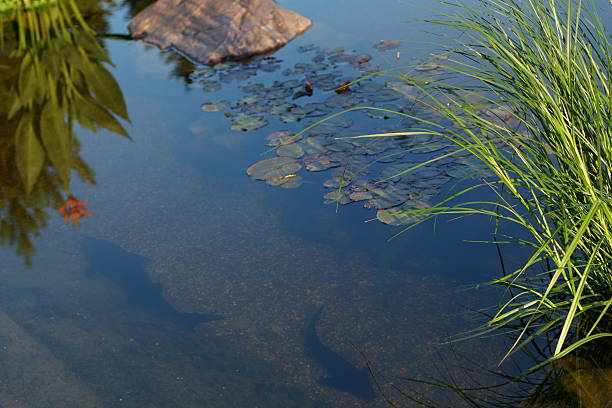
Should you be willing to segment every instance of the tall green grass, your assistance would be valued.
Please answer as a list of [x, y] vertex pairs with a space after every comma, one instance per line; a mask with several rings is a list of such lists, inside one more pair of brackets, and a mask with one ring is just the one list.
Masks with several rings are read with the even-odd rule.
[[[441, 124], [421, 119], [423, 130], [444, 135], [457, 150], [465, 150], [488, 168], [493, 176], [484, 178], [480, 184], [466, 188], [429, 208], [410, 211], [428, 218], [444, 214], [460, 216], [477, 214], [491, 216], [520, 226], [525, 233], [511, 240], [534, 248], [531, 255], [521, 267], [492, 282], [506, 288], [506, 297], [480, 332], [513, 330], [515, 340], [508, 355], [542, 336], [554, 337], [554, 345], [545, 364], [576, 351], [592, 342], [612, 344], [612, 92], [612, 60], [609, 34], [596, 14], [596, 4], [569, 0], [479, 0], [474, 7], [448, 1], [441, 2], [452, 10], [430, 24], [453, 27], [462, 34], [448, 50], [449, 59], [437, 63], [453, 74], [451, 80], [426, 82], [405, 74], [394, 75], [421, 89], [427, 97], [424, 103], [442, 113], [452, 124]], [[463, 202], [464, 193], [478, 188], [492, 189], [497, 200]], [[483, 92], [485, 98], [480, 100], [465, 90]]]

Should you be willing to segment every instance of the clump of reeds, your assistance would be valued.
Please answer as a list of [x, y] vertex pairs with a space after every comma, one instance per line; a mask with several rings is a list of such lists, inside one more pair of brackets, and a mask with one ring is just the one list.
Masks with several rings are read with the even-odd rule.
[[[461, 202], [462, 194], [475, 188], [471, 186], [427, 209], [413, 210], [432, 217], [442, 214], [484, 214], [519, 225], [527, 233], [520, 237], [520, 243], [531, 246], [533, 251], [522, 267], [492, 282], [507, 288], [507, 295], [483, 330], [519, 328], [509, 354], [541, 336], [554, 336], [554, 346], [545, 364], [569, 354], [592, 342], [612, 342], [612, 63], [610, 37], [596, 13], [596, 4], [570, 0], [480, 0], [478, 6], [473, 7], [442, 1], [453, 10], [432, 23], [456, 28], [462, 34], [449, 50], [449, 58], [438, 63], [455, 75], [450, 83], [424, 82], [405, 75], [397, 75], [429, 96], [427, 102], [453, 122], [451, 126], [422, 121], [431, 130], [443, 134], [460, 150], [465, 150], [488, 167], [493, 176], [484, 178], [478, 186], [493, 189], [497, 200]], [[469, 91], [484, 91], [484, 100], [477, 101]]]

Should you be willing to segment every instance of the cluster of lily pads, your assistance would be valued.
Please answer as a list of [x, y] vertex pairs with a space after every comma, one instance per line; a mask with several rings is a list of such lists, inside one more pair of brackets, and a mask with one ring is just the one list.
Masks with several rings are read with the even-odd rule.
[[[275, 129], [265, 139], [273, 155], [249, 166], [246, 173], [253, 178], [281, 188], [297, 188], [303, 183], [302, 170], [313, 172], [329, 171], [330, 177], [322, 185], [329, 190], [323, 197], [325, 202], [340, 205], [358, 202], [367, 208], [375, 209], [378, 220], [391, 225], [404, 225], [414, 222], [416, 217], [403, 211], [427, 207], [429, 202], [449, 181], [469, 178], [485, 170], [470, 159], [467, 154], [453, 153], [444, 136], [431, 134], [404, 135], [400, 133], [420, 124], [412, 116], [429, 117], [433, 120], [442, 120], [437, 110], [423, 103], [423, 96], [419, 90], [400, 81], [384, 81], [385, 77], [373, 75], [367, 79], [353, 82], [377, 70], [369, 54], [348, 53], [344, 48], [325, 50], [313, 45], [299, 47], [299, 53], [315, 55], [307, 62], [299, 62], [287, 68], [274, 56], [243, 63], [230, 62], [202, 68], [192, 73], [192, 86], [211, 91], [221, 89], [221, 83], [242, 82], [255, 77], [259, 71], [270, 72], [281, 69], [282, 79], [277, 79], [270, 84], [248, 83], [240, 87], [245, 96], [232, 103], [226, 100], [204, 103], [201, 108], [207, 112], [227, 111], [224, 115], [231, 120], [231, 130], [250, 131], [268, 126], [271, 122], [294, 129]], [[414, 74], [431, 77], [443, 73], [437, 61], [445, 56], [432, 55], [416, 66]], [[383, 41], [373, 47], [380, 52], [395, 50], [399, 42]], [[448, 154], [447, 158], [407, 171], [435, 155]], [[357, 137], [364, 134], [387, 134], [391, 132], [393, 136], [375, 137]], [[336, 116], [332, 115], [350, 108], [355, 110]], [[217, 74], [220, 82], [211, 79]], [[312, 126], [306, 133], [300, 131]]]

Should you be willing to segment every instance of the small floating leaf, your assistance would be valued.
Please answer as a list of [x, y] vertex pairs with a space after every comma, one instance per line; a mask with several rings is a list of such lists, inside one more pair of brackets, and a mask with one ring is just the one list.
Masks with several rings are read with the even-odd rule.
[[229, 102], [225, 100], [224, 100], [217, 103], [208, 102], [201, 105], [201, 110], [205, 112], [218, 112], [227, 109], [229, 106]]
[[258, 129], [263, 127], [267, 125], [268, 121], [262, 116], [248, 116], [250, 117], [236, 119], [235, 117], [232, 122], [231, 129], [237, 131], [248, 131]]
[[396, 40], [381, 40], [372, 47], [380, 51], [382, 51], [393, 50], [399, 48], [400, 44], [401, 44], [400, 41]]
[[304, 155], [304, 151], [301, 146], [297, 143], [293, 143], [286, 145], [282, 145], [276, 150], [277, 156], [284, 156], [294, 158], [300, 158]]
[[208, 78], [213, 76], [216, 74], [216, 70], [210, 67], [206, 66], [205, 66], [198, 69], [191, 74], [193, 77], [198, 78]]
[[206, 80], [201, 82], [202, 89], [206, 92], [215, 92], [220, 90], [221, 89], [221, 85], [219, 82], [215, 81]]
[[266, 137], [268, 141], [267, 146], [277, 146], [286, 145], [290, 144], [295, 143], [300, 140], [303, 136], [295, 136], [294, 133], [288, 130], [277, 131], [273, 132]]
[[275, 180], [295, 173], [301, 169], [301, 165], [295, 160], [289, 157], [275, 156], [277, 157], [268, 158], [255, 163], [248, 168], [247, 169], [247, 174], [252, 177], [259, 180]]

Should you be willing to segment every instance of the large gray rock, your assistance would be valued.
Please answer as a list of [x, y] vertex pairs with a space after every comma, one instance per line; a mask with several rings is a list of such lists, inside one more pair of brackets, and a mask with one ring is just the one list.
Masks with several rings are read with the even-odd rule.
[[132, 35], [163, 48], [173, 47], [197, 61], [204, 63], [217, 62], [224, 59], [237, 59], [272, 51], [284, 45], [293, 38], [302, 33], [313, 24], [310, 20], [293, 12], [280, 7], [272, 0], [159, 0], [134, 17], [129, 26]]

